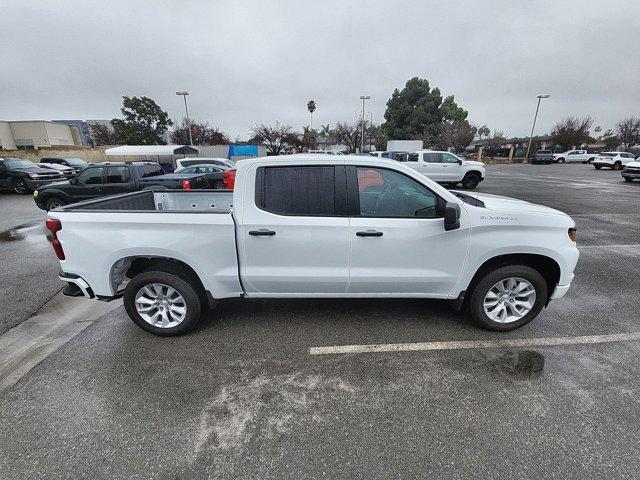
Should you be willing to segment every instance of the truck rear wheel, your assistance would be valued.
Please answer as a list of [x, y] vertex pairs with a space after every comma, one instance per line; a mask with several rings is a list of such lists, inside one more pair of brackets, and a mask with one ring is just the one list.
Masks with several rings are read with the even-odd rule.
[[161, 336], [167, 336], [180, 335], [188, 332], [196, 326], [200, 319], [203, 305], [197, 282], [186, 273], [180, 272], [171, 273], [157, 270], [151, 270], [139, 274], [129, 281], [124, 292], [124, 306], [129, 316], [136, 325], [146, 331]]
[[484, 329], [496, 331], [508, 331], [522, 327], [534, 319], [539, 313], [546, 303], [548, 294], [546, 280], [536, 269], [523, 265], [515, 265], [502, 267], [487, 273], [482, 277], [473, 290], [469, 306], [470, 313], [477, 325]]

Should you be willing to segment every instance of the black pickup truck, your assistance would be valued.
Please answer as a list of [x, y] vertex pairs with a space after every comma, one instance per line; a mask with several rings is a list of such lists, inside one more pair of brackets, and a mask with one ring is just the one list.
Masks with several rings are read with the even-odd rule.
[[206, 189], [209, 185], [205, 175], [197, 174], [166, 174], [158, 163], [150, 162], [132, 162], [120, 163], [112, 162], [89, 165], [85, 168], [74, 178], [68, 181], [49, 184], [34, 191], [34, 201], [39, 208], [49, 211], [60, 206], [100, 197], [149, 189], [159, 190], [166, 189]]

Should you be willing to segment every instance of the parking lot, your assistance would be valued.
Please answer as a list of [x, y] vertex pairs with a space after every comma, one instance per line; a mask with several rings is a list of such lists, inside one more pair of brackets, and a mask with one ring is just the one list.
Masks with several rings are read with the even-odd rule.
[[[573, 285], [566, 297], [552, 303], [536, 320], [515, 332], [497, 333], [478, 330], [465, 314], [453, 311], [446, 303], [416, 299], [232, 300], [222, 302], [197, 332], [178, 338], [157, 338], [138, 329], [120, 307], [91, 324], [0, 395], [0, 476], [4, 478], [393, 478], [636, 478], [640, 463], [639, 373], [640, 369], [638, 266], [640, 255], [640, 183], [624, 183], [618, 171], [596, 170], [587, 165], [519, 165], [490, 165], [479, 191], [523, 199], [562, 210], [576, 219], [581, 256]], [[3, 254], [3, 288], [15, 295], [17, 254], [25, 267], [40, 264], [38, 285], [55, 292], [55, 260], [37, 229], [10, 242], [12, 255]], [[33, 206], [33, 218], [25, 213], [12, 225], [3, 218], [3, 230], [43, 217]], [[32, 200], [3, 194], [0, 198], [4, 212], [12, 205]], [[341, 346], [354, 346], [355, 353], [342, 353]]]

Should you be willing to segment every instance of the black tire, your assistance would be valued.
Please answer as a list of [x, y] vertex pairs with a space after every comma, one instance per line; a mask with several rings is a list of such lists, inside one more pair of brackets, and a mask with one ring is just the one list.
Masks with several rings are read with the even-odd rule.
[[597, 170], [599, 170], [603, 167], [600, 165], [594, 165], [594, 168]]
[[58, 198], [54, 197], [49, 199], [46, 202], [46, 211], [49, 211], [55, 208], [66, 205], [68, 203]]
[[620, 161], [616, 161], [613, 166], [613, 169], [616, 170], [621, 170], [622, 168], [622, 163]]
[[12, 185], [14, 192], [20, 195], [24, 195], [32, 192], [31, 191], [31, 190], [23, 179], [19, 178], [14, 180]]
[[475, 189], [478, 185], [480, 181], [480, 176], [476, 173], [471, 172], [466, 174], [461, 183], [462, 183], [462, 187], [465, 189]]
[[626, 182], [633, 182], [633, 178], [625, 177], [623, 177]]
[[216, 189], [224, 189], [225, 184], [224, 180], [216, 180], [214, 183], [213, 188]]
[[565, 159], [561, 157], [557, 159], [557, 163], [561, 164], [565, 163]]
[[[203, 307], [203, 300], [204, 296], [198, 282], [193, 276], [177, 267], [173, 273], [156, 269], [140, 273], [130, 280], [124, 291], [124, 306], [131, 320], [140, 328], [150, 333], [160, 336], [170, 336], [181, 335], [193, 330], [200, 320]], [[143, 319], [138, 312], [135, 305], [136, 294], [144, 287], [154, 283], [164, 284], [174, 289], [183, 297], [186, 309], [186, 315], [183, 321], [174, 327], [164, 328], [152, 325]]]
[[[473, 319], [477, 326], [484, 329], [495, 331], [510, 331], [521, 327], [532, 321], [540, 312], [546, 303], [548, 294], [546, 281], [542, 275], [536, 270], [530, 267], [523, 265], [514, 265], [510, 266], [504, 266], [488, 272], [480, 279], [473, 290], [469, 304], [469, 310]], [[485, 297], [491, 288], [500, 281], [512, 277], [521, 278], [526, 280], [532, 284], [536, 293], [536, 300], [531, 310], [519, 320], [509, 323], [501, 323], [490, 318], [484, 311], [484, 301]]]
[[587, 162], [588, 164], [592, 164], [595, 158], [596, 157], [591, 157], [593, 158], [589, 158]]

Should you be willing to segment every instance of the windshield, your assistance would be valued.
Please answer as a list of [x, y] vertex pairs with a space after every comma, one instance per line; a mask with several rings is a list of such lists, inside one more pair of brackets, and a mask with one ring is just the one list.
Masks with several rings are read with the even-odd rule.
[[66, 161], [69, 165], [74, 166], [82, 166], [87, 165], [87, 162], [78, 158], [65, 158]]
[[8, 170], [24, 169], [36, 167], [35, 164], [27, 160], [17, 159], [9, 159], [4, 161], [4, 165], [6, 166]]

